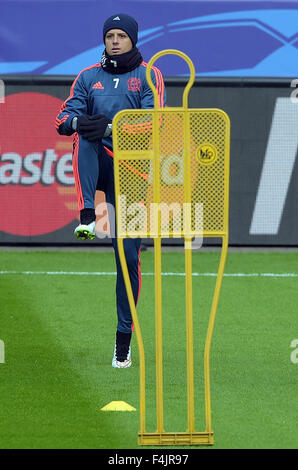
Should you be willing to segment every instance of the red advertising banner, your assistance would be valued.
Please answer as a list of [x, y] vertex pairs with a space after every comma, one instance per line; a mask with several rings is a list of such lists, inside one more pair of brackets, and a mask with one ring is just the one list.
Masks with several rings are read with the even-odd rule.
[[[63, 228], [79, 218], [72, 164], [72, 137], [60, 136], [57, 132], [55, 126], [55, 119], [62, 102], [59, 98], [47, 94], [34, 92], [23, 92], [8, 95], [1, 107], [0, 180], [1, 197], [0, 202], [0, 231], [8, 234], [26, 237], [34, 237], [51, 233]], [[96, 199], [97, 206], [103, 199], [103, 195], [98, 192]]]
[[55, 231], [68, 224], [77, 217], [77, 207], [72, 166], [72, 138], [59, 136], [54, 125], [55, 118], [62, 102], [57, 98], [46, 94], [26, 92], [9, 95], [1, 106], [1, 146], [0, 177], [1, 191], [0, 208], [2, 216], [0, 220], [0, 230], [7, 233], [24, 236], [36, 236]]

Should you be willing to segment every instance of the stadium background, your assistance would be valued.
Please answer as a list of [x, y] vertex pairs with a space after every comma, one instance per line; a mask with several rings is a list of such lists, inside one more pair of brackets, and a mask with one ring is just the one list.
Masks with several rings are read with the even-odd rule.
[[[146, 61], [157, 51], [167, 48], [176, 48], [188, 54], [194, 63], [197, 75], [196, 82], [190, 94], [190, 107], [218, 107], [227, 112], [231, 119], [230, 245], [285, 245], [290, 246], [297, 245], [297, 172], [296, 157], [298, 140], [297, 119], [298, 115], [295, 91], [296, 66], [298, 55], [298, 2], [160, 1], [79, 1], [1, 1], [0, 37], [2, 45], [0, 55], [1, 100], [0, 183], [0, 244], [66, 244], [78, 243], [73, 237], [73, 229], [77, 225], [78, 215], [71, 163], [72, 138], [58, 136], [54, 128], [54, 119], [61, 103], [68, 95], [71, 83], [80, 70], [100, 60], [103, 47], [101, 33], [103, 20], [116, 11], [124, 11], [134, 15], [139, 23], [139, 46]], [[165, 77], [169, 106], [180, 105], [188, 71], [186, 64], [180, 58], [169, 56], [157, 62]], [[110, 244], [107, 237], [95, 239], [95, 244]]]

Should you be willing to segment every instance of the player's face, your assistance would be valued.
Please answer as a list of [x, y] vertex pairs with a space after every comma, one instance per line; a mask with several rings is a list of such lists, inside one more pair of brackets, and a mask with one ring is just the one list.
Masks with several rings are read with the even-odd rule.
[[113, 29], [108, 31], [105, 37], [105, 42], [106, 50], [109, 55], [117, 55], [125, 53], [131, 50], [133, 46], [130, 38], [123, 30], [117, 29]]

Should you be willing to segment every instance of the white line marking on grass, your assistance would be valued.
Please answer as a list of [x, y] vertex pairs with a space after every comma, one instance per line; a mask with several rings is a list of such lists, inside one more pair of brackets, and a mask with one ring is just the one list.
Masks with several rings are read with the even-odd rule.
[[[118, 274], [115, 272], [95, 272], [73, 271], [6, 271], [2, 270], [4, 271], [0, 271], [0, 275], [14, 275], [12, 274], [21, 275], [65, 275], [90, 276], [115, 276]], [[264, 277], [283, 278], [287, 278], [291, 277], [294, 278], [298, 277], [298, 273], [223, 273], [224, 277]], [[216, 277], [218, 273], [206, 272], [201, 273], [193, 272], [192, 275], [198, 277]], [[185, 273], [181, 272], [163, 272], [161, 276], [174, 276], [178, 277], [180, 276], [185, 277]], [[154, 272], [143, 272], [141, 276], [154, 276]]]

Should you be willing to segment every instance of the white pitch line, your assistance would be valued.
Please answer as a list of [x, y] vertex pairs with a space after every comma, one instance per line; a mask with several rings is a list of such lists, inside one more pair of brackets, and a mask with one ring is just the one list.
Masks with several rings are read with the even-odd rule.
[[[59, 271], [5, 271], [0, 271], [0, 275], [14, 275], [12, 274], [21, 275], [66, 275], [89, 276], [115, 276], [118, 274], [115, 272], [101, 272]], [[298, 277], [298, 273], [223, 273], [224, 277], [263, 277], [282, 278], [286, 278], [290, 277], [294, 278]], [[192, 275], [198, 277], [216, 277], [218, 273], [206, 272], [201, 273], [193, 272]], [[161, 276], [174, 276], [178, 277], [180, 276], [185, 277], [185, 273], [181, 272], [163, 272]], [[154, 276], [154, 272], [143, 272], [141, 276]]]

